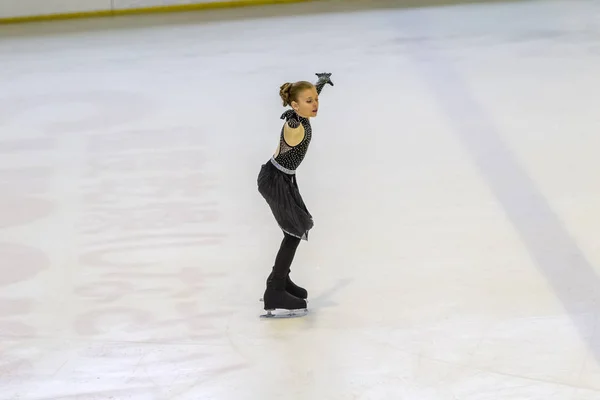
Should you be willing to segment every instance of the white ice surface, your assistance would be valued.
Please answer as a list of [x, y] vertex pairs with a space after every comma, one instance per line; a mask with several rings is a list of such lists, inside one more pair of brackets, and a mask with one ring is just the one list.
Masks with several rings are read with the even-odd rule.
[[[77, 22], [0, 28], [0, 399], [55, 400], [255, 400], [595, 400], [600, 399], [600, 244], [600, 2], [570, 0], [322, 13], [267, 18], [210, 20], [194, 15]], [[332, 72], [335, 87], [325, 87], [309, 153], [298, 173], [300, 188], [316, 223], [308, 241], [301, 244], [292, 268], [292, 278], [310, 291], [310, 314], [303, 319], [261, 320], [259, 299], [282, 236], [256, 188], [256, 174], [275, 149], [282, 120], [277, 88], [287, 80], [312, 79], [321, 71]], [[321, 6], [303, 5], [289, 8], [304, 11]]]

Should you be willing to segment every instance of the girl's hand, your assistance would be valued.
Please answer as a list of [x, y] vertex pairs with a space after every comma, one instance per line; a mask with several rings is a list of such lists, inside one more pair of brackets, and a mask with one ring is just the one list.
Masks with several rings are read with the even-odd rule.
[[333, 74], [331, 73], [316, 73], [316, 74], [318, 78], [319, 82], [322, 82], [326, 84], [331, 84], [329, 85], [334, 86], [333, 82], [331, 81], [330, 76]]

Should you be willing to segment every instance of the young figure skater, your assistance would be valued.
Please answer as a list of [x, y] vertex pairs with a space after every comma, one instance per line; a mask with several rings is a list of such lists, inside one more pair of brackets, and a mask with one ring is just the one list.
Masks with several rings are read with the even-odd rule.
[[275, 153], [268, 162], [262, 165], [257, 181], [259, 192], [267, 202], [276, 220], [284, 235], [271, 272], [267, 279], [263, 300], [265, 310], [285, 309], [290, 310], [306, 309], [307, 290], [294, 284], [289, 277], [290, 269], [297, 248], [301, 240], [308, 240], [308, 232], [313, 226], [313, 220], [300, 194], [296, 178], [296, 170], [305, 157], [312, 135], [309, 119], [317, 116], [319, 105], [319, 95], [326, 84], [334, 85], [330, 79], [331, 73], [317, 73], [318, 80], [315, 84], [305, 81], [284, 84], [279, 88], [284, 107], [289, 105], [293, 108], [283, 113], [281, 118], [286, 120], [281, 130], [279, 144]]

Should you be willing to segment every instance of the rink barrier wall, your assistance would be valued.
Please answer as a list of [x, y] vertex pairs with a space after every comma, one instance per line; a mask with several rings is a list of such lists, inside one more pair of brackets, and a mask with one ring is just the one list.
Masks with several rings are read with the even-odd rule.
[[[319, 0], [252, 0], [206, 1], [193, 3], [183, 4], [148, 6], [137, 6], [136, 3], [144, 3], [138, 0], [128, 5], [128, 1], [118, 0], [94, 0], [96, 4], [108, 1], [108, 9], [93, 9], [94, 3], [89, 5], [92, 9], [80, 11], [45, 10], [43, 14], [16, 16], [0, 17], [0, 25], [45, 21], [107, 17], [149, 14], [171, 13], [217, 9], [246, 7], [253, 6], [292, 3], [311, 2]], [[79, 0], [79, 5], [86, 2], [83, 0]], [[23, 2], [27, 0], [15, 0], [21, 2]], [[93, 0], [86, 0], [89, 3]]]

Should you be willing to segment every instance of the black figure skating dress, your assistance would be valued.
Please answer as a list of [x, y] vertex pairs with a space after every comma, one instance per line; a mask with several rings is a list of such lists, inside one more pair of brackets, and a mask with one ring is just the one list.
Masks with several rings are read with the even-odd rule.
[[[302, 162], [308, 150], [312, 137], [312, 131], [309, 119], [300, 116], [292, 109], [285, 111], [281, 116], [291, 128], [296, 128], [302, 125], [305, 132], [304, 138], [297, 146], [289, 146], [284, 139], [284, 127], [282, 127], [280, 138], [279, 153], [262, 166], [257, 181], [259, 191], [268, 204], [279, 226], [285, 233], [303, 240], [308, 240], [308, 233], [314, 224], [313, 219], [304, 202], [299, 190], [296, 175], [296, 170]], [[317, 74], [319, 79], [315, 86], [319, 95], [326, 83], [332, 84], [329, 78], [330, 74]]]

